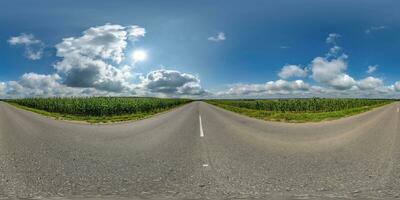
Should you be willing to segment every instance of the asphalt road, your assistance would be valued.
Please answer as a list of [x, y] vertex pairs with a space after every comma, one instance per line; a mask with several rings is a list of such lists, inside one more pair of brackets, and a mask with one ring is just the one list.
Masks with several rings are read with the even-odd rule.
[[399, 111], [400, 103], [395, 103], [352, 117], [323, 123], [291, 124], [260, 121], [229, 112], [202, 102], [194, 102], [157, 116], [141, 121], [107, 125], [89, 125], [53, 120], [0, 102], [0, 197], [7, 199], [12, 198], [53, 199], [83, 199], [87, 198], [102, 199], [369, 199], [391, 199], [400, 197], [400, 115]]

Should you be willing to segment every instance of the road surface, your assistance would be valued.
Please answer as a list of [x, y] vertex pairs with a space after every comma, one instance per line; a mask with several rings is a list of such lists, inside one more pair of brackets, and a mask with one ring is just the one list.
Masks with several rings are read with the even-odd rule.
[[89, 125], [53, 120], [0, 102], [0, 198], [63, 199], [83, 199], [87, 198], [102, 199], [369, 199], [392, 199], [400, 197], [400, 115], [399, 111], [400, 103], [394, 103], [356, 116], [328, 122], [299, 124], [291, 124], [272, 122], [266, 122], [242, 116], [202, 102], [195, 102], [145, 120], [107, 125]]

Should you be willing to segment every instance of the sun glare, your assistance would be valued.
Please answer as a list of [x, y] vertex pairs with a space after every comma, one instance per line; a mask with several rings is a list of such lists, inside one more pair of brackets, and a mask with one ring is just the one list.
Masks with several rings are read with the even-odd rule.
[[135, 50], [134, 52], [133, 50], [132, 57], [135, 63], [136, 62], [141, 62], [146, 60], [147, 58], [147, 52], [143, 50]]

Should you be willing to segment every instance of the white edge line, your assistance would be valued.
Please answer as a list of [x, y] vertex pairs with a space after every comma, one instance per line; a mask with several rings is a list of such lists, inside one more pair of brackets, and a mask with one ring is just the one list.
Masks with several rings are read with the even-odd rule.
[[200, 137], [204, 137], [204, 134], [202, 124], [202, 120], [201, 115], [199, 115], [199, 119], [200, 129]]

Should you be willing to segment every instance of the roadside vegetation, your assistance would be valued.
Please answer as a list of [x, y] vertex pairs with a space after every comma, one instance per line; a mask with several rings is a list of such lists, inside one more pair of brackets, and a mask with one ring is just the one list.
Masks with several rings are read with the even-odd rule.
[[86, 98], [29, 98], [8, 100], [9, 103], [21, 108], [41, 114], [59, 119], [78, 121], [84, 121], [92, 123], [100, 123], [142, 119], [153, 115], [176, 107], [192, 101], [187, 99], [175, 99], [153, 98], [120, 97], [88, 97]]
[[245, 100], [209, 100], [206, 102], [237, 113], [264, 120], [274, 121], [295, 122], [317, 122], [327, 120], [331, 120], [358, 114], [389, 103], [394, 102], [391, 100], [367, 99], [329, 99], [314, 98], [310, 99], [287, 99], [265, 100], [253, 100], [249, 99]]

